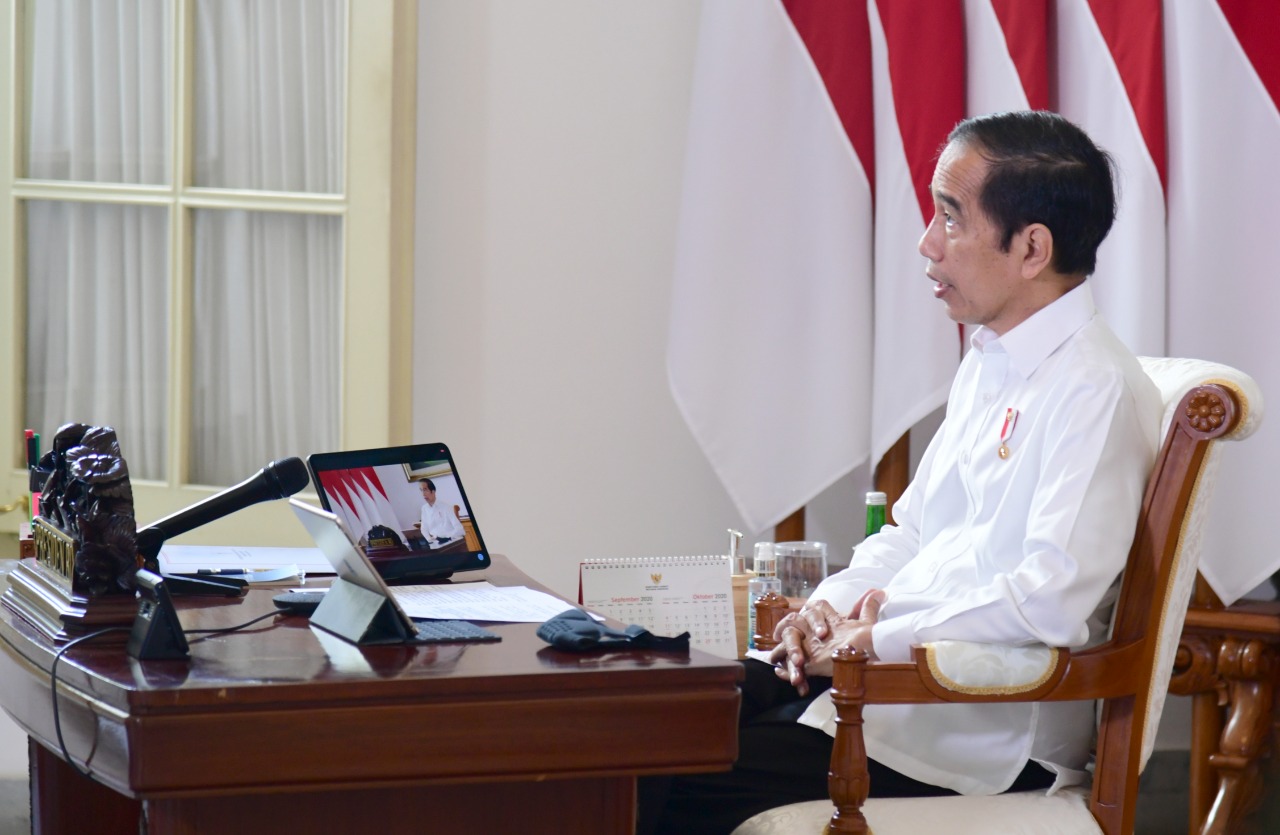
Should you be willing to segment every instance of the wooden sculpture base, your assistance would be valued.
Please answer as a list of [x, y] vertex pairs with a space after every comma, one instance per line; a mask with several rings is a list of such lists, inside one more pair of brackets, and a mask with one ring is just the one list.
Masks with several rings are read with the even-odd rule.
[[[51, 640], [57, 642], [64, 642], [96, 630], [112, 626], [130, 626], [137, 615], [138, 604], [133, 596], [125, 594], [91, 598], [73, 592], [67, 580], [39, 563], [33, 557], [22, 560], [8, 576], [8, 585], [3, 594], [2, 601]], [[127, 632], [122, 632], [115, 638], [106, 635], [103, 640], [107, 643], [127, 641]]]

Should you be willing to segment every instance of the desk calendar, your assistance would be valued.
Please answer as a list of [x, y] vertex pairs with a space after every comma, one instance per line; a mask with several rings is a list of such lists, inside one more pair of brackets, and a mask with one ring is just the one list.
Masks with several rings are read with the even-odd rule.
[[738, 658], [737, 653], [730, 564], [727, 556], [674, 556], [642, 558], [585, 560], [580, 565], [580, 602], [588, 609], [629, 624], [640, 625], [657, 635], [674, 636], [686, 631], [690, 633], [692, 646], [727, 659]]

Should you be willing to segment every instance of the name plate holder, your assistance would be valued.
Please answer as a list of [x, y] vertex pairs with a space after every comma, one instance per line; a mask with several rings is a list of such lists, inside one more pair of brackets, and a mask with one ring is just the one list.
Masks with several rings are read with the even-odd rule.
[[356, 644], [363, 645], [403, 643], [410, 637], [404, 624], [391, 601], [381, 593], [374, 592], [341, 578], [336, 578], [311, 617], [312, 624]]
[[[31, 533], [36, 556], [22, 559], [8, 577], [8, 584], [0, 599], [52, 641], [65, 642], [88, 632], [107, 627], [132, 624], [137, 610], [137, 603], [133, 595], [125, 594], [91, 596], [86, 589], [80, 588], [74, 573], [77, 545], [74, 539], [41, 516], [33, 520]], [[118, 637], [104, 636], [104, 643], [123, 642], [126, 637], [122, 634]]]

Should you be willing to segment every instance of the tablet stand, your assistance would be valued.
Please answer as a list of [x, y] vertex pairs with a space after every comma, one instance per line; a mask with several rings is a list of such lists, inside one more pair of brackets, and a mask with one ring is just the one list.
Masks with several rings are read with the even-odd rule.
[[398, 643], [406, 641], [410, 636], [392, 604], [386, 597], [340, 578], [336, 578], [311, 617], [313, 624], [357, 644]]

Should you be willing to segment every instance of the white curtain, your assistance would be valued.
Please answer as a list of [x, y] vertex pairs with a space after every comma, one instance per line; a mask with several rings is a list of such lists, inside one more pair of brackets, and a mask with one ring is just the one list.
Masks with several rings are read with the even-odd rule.
[[[193, 363], [191, 461], [193, 481], [222, 485], [250, 475], [270, 459], [337, 449], [341, 342], [341, 219], [277, 213], [203, 210], [194, 213]], [[196, 4], [194, 169], [195, 185], [221, 188], [334, 193], [342, 189], [344, 38], [343, 0], [202, 0]]]
[[200, 209], [194, 216], [193, 360], [191, 402], [191, 466], [193, 482], [224, 485], [249, 476], [268, 461], [285, 456], [337, 450], [340, 341], [339, 323], [341, 227], [339, 218]]
[[[26, 424], [50, 436], [59, 425], [71, 421], [116, 426], [133, 478], [163, 478], [165, 461], [168, 363], [169, 248], [168, 215], [164, 208], [82, 202], [30, 201], [26, 205], [27, 249]], [[98, 1], [45, 0], [28, 4], [27, 178], [47, 180], [158, 185], [167, 181], [171, 16], [167, 0]]]
[[164, 208], [31, 200], [27, 205], [28, 245], [27, 387], [26, 424], [46, 432], [48, 450], [54, 429], [67, 422], [115, 426], [133, 479], [162, 478], [166, 439], [168, 320], [168, 224]]
[[[235, 483], [276, 457], [334, 449], [338, 440], [342, 224], [338, 216], [206, 209], [191, 212], [192, 264], [190, 375], [179, 374], [191, 417], [189, 433], [167, 426], [170, 271], [170, 224], [187, 222], [165, 208], [88, 202], [31, 201], [26, 206], [28, 259], [27, 424], [47, 433], [68, 420], [115, 425], [134, 478], [166, 479], [165, 452], [169, 434], [190, 437], [190, 481], [217, 485]], [[29, 3], [27, 178], [162, 186], [175, 177], [197, 187], [338, 194], [342, 190], [346, 5], [344, 0], [196, 0], [191, 173], [176, 172], [170, 158], [173, 0], [41, 0]]]

